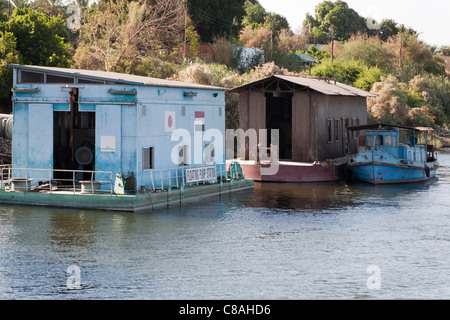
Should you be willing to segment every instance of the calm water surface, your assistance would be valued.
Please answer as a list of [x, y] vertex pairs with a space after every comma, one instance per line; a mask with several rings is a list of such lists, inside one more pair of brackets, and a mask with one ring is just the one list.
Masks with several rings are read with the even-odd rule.
[[[430, 183], [401, 186], [375, 186], [357, 183], [323, 184], [256, 184], [254, 190], [176, 207], [137, 214], [14, 206], [0, 206], [0, 299], [412, 299], [450, 299], [450, 153], [440, 153], [439, 179]], [[70, 290], [67, 285], [69, 265], [80, 269], [81, 287], [77, 290]], [[379, 290], [367, 285], [368, 277], [375, 277]], [[372, 275], [367, 272], [369, 266], [376, 266], [379, 273]]]

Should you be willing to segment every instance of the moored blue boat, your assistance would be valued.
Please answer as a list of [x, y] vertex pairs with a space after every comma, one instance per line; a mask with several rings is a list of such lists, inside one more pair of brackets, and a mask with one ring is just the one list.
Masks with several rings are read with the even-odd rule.
[[[410, 127], [378, 123], [370, 125], [347, 127], [349, 133], [348, 136], [353, 136], [353, 132], [365, 132], [358, 138], [358, 148], [357, 152], [352, 154], [352, 149], [348, 160], [348, 169], [354, 179], [375, 184], [408, 183], [425, 181], [434, 178], [438, 167], [437, 154], [434, 144], [427, 143], [433, 128], [415, 127]], [[351, 143], [349, 143], [349, 149], [351, 149]]]

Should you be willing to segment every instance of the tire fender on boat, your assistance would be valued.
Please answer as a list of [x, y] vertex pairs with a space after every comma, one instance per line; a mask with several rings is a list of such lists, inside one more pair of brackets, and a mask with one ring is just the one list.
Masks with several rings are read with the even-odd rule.
[[430, 177], [430, 168], [427, 166], [425, 166], [425, 173], [427, 177]]

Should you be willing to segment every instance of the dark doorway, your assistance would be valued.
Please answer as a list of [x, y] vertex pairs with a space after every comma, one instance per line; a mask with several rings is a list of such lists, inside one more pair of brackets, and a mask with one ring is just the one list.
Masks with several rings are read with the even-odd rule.
[[270, 133], [272, 129], [279, 129], [279, 159], [292, 160], [292, 99], [293, 95], [290, 93], [266, 93], [266, 127], [268, 130], [268, 145], [270, 145], [271, 141]]
[[[64, 112], [58, 111], [54, 111], [54, 169], [77, 170], [84, 170], [93, 171], [95, 167], [95, 112], [79, 112], [78, 89], [74, 87], [70, 92], [70, 111]], [[67, 184], [72, 184], [73, 174], [69, 173], [56, 171], [54, 174], [54, 179], [67, 180]], [[75, 178], [79, 181], [91, 179], [91, 173], [77, 173]]]

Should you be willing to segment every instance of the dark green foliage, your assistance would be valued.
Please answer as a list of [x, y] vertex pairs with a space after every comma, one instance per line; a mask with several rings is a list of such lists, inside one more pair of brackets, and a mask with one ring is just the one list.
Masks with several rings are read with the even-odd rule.
[[43, 13], [39, 13], [29, 8], [20, 9], [16, 8], [10, 18], [5, 14], [0, 14], [0, 100], [10, 104], [12, 81], [12, 69], [6, 65], [10, 63], [60, 67], [70, 67], [71, 63], [71, 53], [67, 44], [68, 34], [65, 28], [65, 21], [59, 17], [51, 17]]
[[69, 36], [65, 26], [65, 21], [59, 17], [52, 17], [45, 14], [37, 12], [29, 8], [19, 9], [16, 8], [11, 16], [9, 20], [5, 21], [3, 16], [0, 26], [0, 30], [12, 33], [20, 41], [16, 41], [16, 47], [21, 63], [25, 64], [60, 67], [70, 67], [70, 53], [69, 48], [66, 42]]
[[332, 26], [334, 26], [334, 31], [333, 36], [335, 40], [344, 41], [350, 38], [351, 35], [360, 32], [364, 33], [368, 30], [365, 19], [359, 15], [356, 11], [348, 7], [347, 3], [343, 1], [324, 1], [316, 6], [314, 17], [309, 14], [307, 14], [304, 24], [312, 34], [317, 37], [315, 40], [323, 44], [328, 35], [328, 41], [332, 33]]
[[224, 0], [220, 1], [202, 0], [189, 0], [187, 3], [189, 14], [199, 34], [201, 41], [210, 43], [219, 37], [233, 38], [237, 37], [242, 27], [242, 20], [245, 14], [244, 3], [245, 5], [245, 0]]

